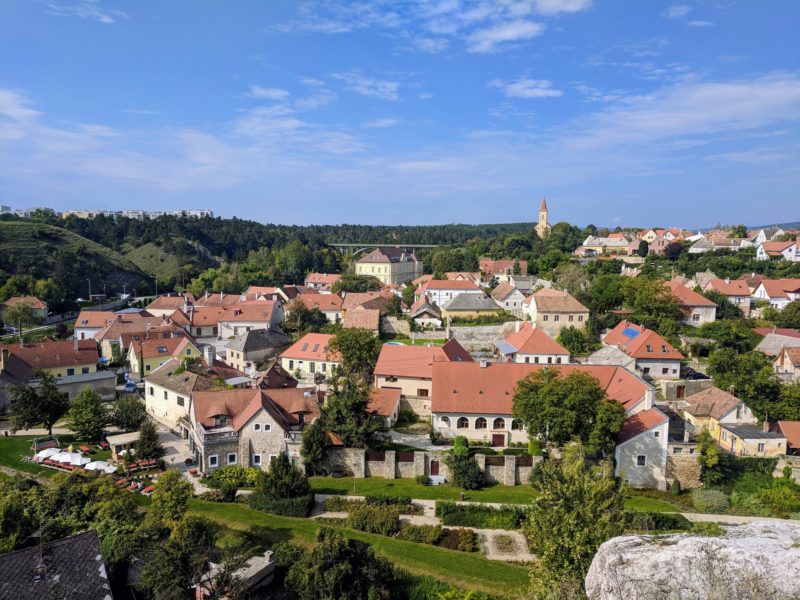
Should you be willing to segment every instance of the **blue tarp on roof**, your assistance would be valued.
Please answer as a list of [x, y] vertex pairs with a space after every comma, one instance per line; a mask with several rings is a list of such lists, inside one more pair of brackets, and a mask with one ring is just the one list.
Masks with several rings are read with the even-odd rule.
[[633, 339], [639, 335], [640, 331], [634, 328], [630, 327], [626, 327], [623, 331], [623, 335], [631, 339]]
[[495, 347], [503, 354], [513, 354], [517, 352], [517, 348], [516, 348], [505, 340], [499, 340], [494, 342]]

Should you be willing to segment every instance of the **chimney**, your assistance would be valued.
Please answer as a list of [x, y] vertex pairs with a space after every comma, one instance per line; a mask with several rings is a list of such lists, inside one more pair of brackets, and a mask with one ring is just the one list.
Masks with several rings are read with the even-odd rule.
[[212, 345], [205, 345], [201, 347], [203, 357], [205, 361], [209, 367], [213, 366], [213, 363], [216, 357], [215, 347]]
[[770, 430], [769, 422], [766, 418], [763, 423], [762, 428], [763, 432], [769, 432]]
[[683, 442], [688, 444], [690, 435], [688, 429], [684, 428], [683, 438]]
[[515, 324], [515, 332], [519, 332], [520, 328], [522, 322], [520, 321], [516, 321]]
[[479, 364], [481, 369], [483, 369], [487, 368], [488, 364], [488, 362], [485, 358], [481, 358]]
[[734, 385], [730, 385], [728, 389], [729, 394], [735, 396], [735, 394], [736, 390]]
[[4, 348], [0, 348], [0, 371], [1, 373], [4, 369], [5, 364], [8, 359], [9, 355], [9, 351], [8, 348], [2, 347]]

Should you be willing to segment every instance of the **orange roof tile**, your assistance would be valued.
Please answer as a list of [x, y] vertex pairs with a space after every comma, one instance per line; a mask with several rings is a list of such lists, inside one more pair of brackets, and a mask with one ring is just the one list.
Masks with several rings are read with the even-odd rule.
[[341, 311], [343, 302], [342, 298], [336, 294], [325, 294], [311, 293], [298, 296], [295, 300], [300, 302], [303, 304], [309, 309], [317, 308], [322, 311]]
[[96, 364], [100, 360], [97, 345], [94, 340], [45, 340], [37, 343], [27, 343], [21, 347], [17, 344], [3, 346], [12, 354], [27, 364], [33, 369], [67, 367]]
[[642, 359], [671, 359], [680, 360], [684, 358], [682, 354], [676, 350], [660, 335], [653, 331], [625, 320], [619, 324], [603, 338], [603, 344], [615, 346], [633, 358]]
[[185, 296], [181, 295], [163, 295], [156, 298], [146, 306], [147, 309], [176, 309], [181, 308], [186, 304], [192, 304], [192, 296], [190, 295]]
[[282, 357], [303, 360], [308, 360], [338, 362], [342, 359], [338, 353], [332, 353], [329, 349], [329, 344], [334, 335], [328, 334], [312, 333], [308, 333], [279, 355]]
[[132, 341], [129, 347], [133, 347], [134, 352], [137, 357], [146, 359], [162, 357], [174, 356], [182, 352], [185, 347], [191, 343], [189, 339], [185, 337], [175, 337], [171, 338], [155, 338], [136, 341]]
[[715, 419], [719, 419], [736, 408], [742, 401], [731, 394], [716, 387], [711, 387], [685, 398], [687, 405], [684, 411], [694, 416], [699, 417], [704, 417], [709, 416]]
[[482, 291], [480, 287], [475, 284], [472, 280], [456, 279], [452, 280], [448, 279], [444, 280], [439, 280], [431, 279], [424, 287], [425, 291], [430, 290], [451, 290], [474, 291]]
[[623, 443], [645, 432], [661, 425], [669, 420], [669, 417], [656, 408], [650, 408], [650, 409], [638, 412], [628, 417], [625, 421], [622, 428], [617, 435], [616, 439], [618, 444]]
[[254, 301], [240, 302], [235, 305], [227, 307], [219, 317], [219, 322], [271, 322], [275, 316], [273, 314], [278, 302], [273, 300]]
[[0, 306], [5, 309], [11, 308], [21, 303], [27, 303], [35, 310], [43, 310], [47, 308], [46, 303], [34, 296], [15, 296], [9, 298], [1, 303]]
[[710, 288], [715, 291], [726, 296], [750, 296], [750, 289], [744, 280], [728, 280], [716, 278], [718, 279], [713, 279], [707, 284], [706, 289]]
[[479, 261], [479, 270], [484, 273], [491, 274], [503, 273], [509, 269], [513, 269], [515, 262], [518, 262], [520, 271], [523, 274], [527, 273], [528, 267], [528, 262], [525, 260], [516, 261], [512, 259], [495, 260], [486, 258], [481, 258]]
[[113, 311], [97, 311], [81, 310], [76, 319], [75, 323], [75, 327], [80, 328], [102, 328], [106, 326], [110, 323], [116, 320], [117, 316]]
[[676, 282], [668, 281], [663, 284], [669, 289], [680, 305], [685, 306], [694, 307], [698, 306], [713, 307], [717, 306], [714, 302], [704, 297], [696, 292], [681, 284]]
[[627, 410], [639, 403], [646, 395], [649, 385], [622, 367], [595, 365], [567, 365], [555, 366], [515, 363], [488, 363], [483, 367], [477, 362], [434, 362], [433, 367], [432, 411], [439, 413], [501, 414], [507, 415], [512, 413], [513, 397], [517, 382], [529, 374], [545, 368], [556, 368], [563, 377], [573, 372], [585, 372], [596, 378], [610, 399], [621, 402]]
[[781, 434], [787, 439], [789, 448], [796, 449], [800, 448], [800, 421], [777, 421], [777, 427]]
[[535, 301], [538, 312], [559, 313], [589, 312], [589, 309], [583, 305], [576, 299], [567, 292], [550, 288], [542, 288], [529, 297], [528, 303]]
[[361, 329], [375, 332], [379, 332], [380, 328], [381, 312], [379, 309], [371, 309], [358, 306], [348, 311], [342, 321], [342, 327], [349, 329]]
[[401, 394], [401, 389], [385, 387], [371, 390], [370, 397], [366, 409], [367, 412], [379, 415], [385, 417], [391, 417], [396, 409], [400, 400]]
[[433, 372], [432, 367], [435, 362], [472, 362], [472, 356], [453, 338], [440, 347], [436, 346], [415, 346], [383, 344], [374, 372], [376, 376], [385, 376], [406, 377], [424, 379], [431, 379]]
[[769, 298], [788, 298], [787, 292], [795, 291], [800, 289], [800, 278], [787, 278], [783, 279], [764, 279], [760, 282], [764, 287]]
[[518, 354], [541, 354], [564, 355], [569, 356], [569, 351], [555, 341], [543, 331], [535, 327], [533, 323], [529, 322], [524, 322], [518, 331], [507, 336], [504, 340], [516, 348]]
[[305, 285], [308, 286], [312, 284], [332, 286], [335, 283], [341, 279], [341, 274], [336, 274], [314, 273], [309, 273], [305, 279]]

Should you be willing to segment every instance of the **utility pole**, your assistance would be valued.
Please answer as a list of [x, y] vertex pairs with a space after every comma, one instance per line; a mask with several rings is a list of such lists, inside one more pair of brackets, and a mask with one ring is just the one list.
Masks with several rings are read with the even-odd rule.
[[158, 297], [157, 279], [157, 276], [154, 276], [155, 286], [155, 296]]
[[91, 279], [89, 278], [87, 278], [88, 284], [88, 299], [91, 304], [91, 299], [92, 295], [91, 290]]

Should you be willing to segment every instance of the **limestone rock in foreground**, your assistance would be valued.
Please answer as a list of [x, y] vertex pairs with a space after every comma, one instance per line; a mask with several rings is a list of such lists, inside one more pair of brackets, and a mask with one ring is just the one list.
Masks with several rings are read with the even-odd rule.
[[745, 525], [725, 528], [725, 536], [703, 537], [686, 534], [651, 536], [628, 535], [611, 539], [600, 546], [585, 579], [586, 592], [590, 600], [784, 600], [800, 598], [800, 527], [790, 522], [761, 521]]

